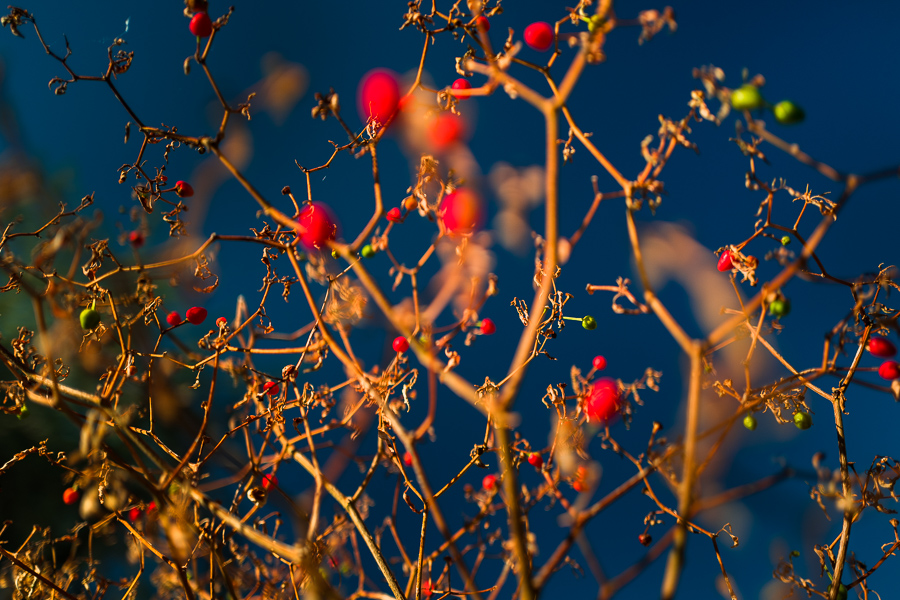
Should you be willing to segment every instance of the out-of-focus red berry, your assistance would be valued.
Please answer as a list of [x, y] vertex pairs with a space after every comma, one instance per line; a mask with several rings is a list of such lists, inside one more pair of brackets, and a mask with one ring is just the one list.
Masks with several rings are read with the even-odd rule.
[[201, 324], [206, 319], [208, 312], [205, 308], [195, 306], [188, 309], [186, 313], [186, 320], [192, 324], [197, 325]]
[[588, 397], [585, 399], [583, 409], [588, 421], [597, 422], [601, 424], [607, 423], [621, 410], [621, 397], [618, 385], [614, 380], [607, 378], [603, 378], [595, 382]]
[[262, 485], [265, 490], [268, 491], [272, 488], [278, 485], [278, 480], [276, 475], [272, 474], [265, 474], [262, 478]]
[[441, 205], [441, 219], [450, 235], [461, 235], [470, 233], [479, 227], [483, 220], [483, 213], [481, 200], [474, 192], [466, 188], [461, 188], [445, 196]]
[[543, 465], [543, 459], [540, 453], [533, 452], [529, 454], [527, 459], [528, 463], [535, 467], [537, 469], [541, 469]]
[[360, 116], [365, 122], [371, 117], [383, 124], [397, 112], [401, 98], [399, 82], [399, 78], [396, 73], [385, 69], [377, 69], [367, 73], [362, 79], [358, 88], [358, 101]]
[[887, 380], [891, 380], [900, 379], [900, 364], [893, 360], [889, 360], [881, 364], [878, 370], [879, 376]]
[[450, 112], [444, 112], [439, 114], [429, 125], [428, 134], [429, 141], [436, 150], [444, 150], [453, 144], [461, 140], [464, 134], [465, 128], [462, 118]]
[[190, 21], [189, 28], [192, 34], [198, 37], [203, 38], [208, 37], [212, 32], [212, 22], [207, 12], [196, 12]]
[[484, 16], [479, 16], [476, 20], [476, 26], [483, 29], [486, 32], [490, 30], [490, 22], [488, 18]]
[[730, 271], [733, 267], [732, 257], [730, 251], [724, 251], [720, 256], [717, 263], [717, 269], [722, 272]]
[[194, 195], [194, 191], [191, 185], [184, 181], [177, 181], [175, 185], [175, 189], [176, 193], [179, 197], [190, 197]]
[[481, 321], [481, 333], [485, 335], [491, 335], [496, 332], [496, 325], [490, 318], [486, 318]]
[[71, 505], [77, 503], [80, 497], [80, 494], [78, 490], [72, 487], [65, 489], [63, 495], [63, 502], [67, 505]]
[[402, 217], [400, 209], [397, 207], [392, 207], [388, 212], [386, 216], [387, 220], [391, 222], [397, 223], [401, 222]]
[[129, 233], [129, 241], [133, 247], [138, 248], [144, 244], [145, 240], [143, 233], [136, 230]]
[[328, 240], [334, 239], [336, 232], [335, 222], [330, 212], [324, 204], [314, 202], [305, 206], [299, 213], [297, 231], [304, 246], [318, 249], [326, 245]]
[[409, 343], [407, 339], [402, 336], [397, 336], [393, 341], [392, 346], [395, 351], [399, 353], [406, 352], [409, 348]]
[[495, 489], [497, 481], [497, 477], [493, 474], [489, 474], [484, 477], [482, 481], [483, 490], [484, 489], [489, 491]]
[[408, 451], [406, 451], [403, 456], [403, 463], [407, 466], [411, 466], [413, 462], [413, 458], [411, 453]]
[[[453, 82], [452, 87], [451, 85], [452, 90], [468, 90], [472, 88], [471, 83], [467, 79], [463, 78], [458, 78]], [[461, 100], [467, 100], [470, 96], [466, 94], [459, 95], [453, 94]]]
[[877, 357], [886, 358], [894, 356], [896, 353], [896, 348], [892, 342], [886, 338], [878, 336], [873, 336], [869, 338], [868, 349], [871, 354]]
[[532, 48], [539, 51], [546, 51], [552, 46], [554, 37], [553, 28], [549, 23], [543, 22], [535, 22], [526, 27], [524, 34], [524, 38], [527, 45]]

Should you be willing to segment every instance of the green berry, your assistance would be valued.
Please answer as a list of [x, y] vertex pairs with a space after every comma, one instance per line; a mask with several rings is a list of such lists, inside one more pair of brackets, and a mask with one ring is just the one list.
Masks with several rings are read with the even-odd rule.
[[22, 420], [24, 420], [31, 416], [27, 405], [23, 404], [18, 414], [17, 415], [17, 419]]
[[587, 330], [593, 330], [597, 328], [597, 323], [594, 317], [588, 315], [582, 318], [582, 327]]
[[790, 244], [791, 240], [790, 236], [786, 235], [781, 238], [781, 245], [786, 246]]
[[812, 425], [812, 421], [811, 417], [808, 413], [802, 412], [795, 413], [793, 418], [795, 426], [799, 429], [804, 430], [809, 429]]
[[375, 256], [376, 252], [371, 245], [367, 245], [363, 246], [361, 250], [361, 254], [363, 258], [371, 258]]
[[85, 308], [80, 314], [80, 323], [83, 330], [93, 330], [98, 326], [101, 320], [101, 315], [93, 308]]
[[732, 91], [730, 100], [733, 108], [737, 110], [753, 110], [761, 108], [765, 106], [765, 102], [759, 90], [756, 86], [750, 84], [746, 84], [741, 87]]
[[749, 414], [744, 417], [743, 422], [744, 427], [750, 431], [754, 431], [757, 427], [757, 419], [751, 414]]
[[789, 100], [784, 100], [773, 106], [773, 112], [777, 121], [782, 124], [796, 124], [802, 122], [805, 117], [805, 112], [801, 107]]
[[604, 25], [605, 19], [601, 16], [595, 14], [588, 19], [588, 28], [590, 33], [593, 34], [596, 30]]
[[786, 298], [779, 298], [772, 301], [769, 305], [769, 312], [774, 316], [780, 318], [786, 316], [790, 313], [791, 307], [790, 301]]

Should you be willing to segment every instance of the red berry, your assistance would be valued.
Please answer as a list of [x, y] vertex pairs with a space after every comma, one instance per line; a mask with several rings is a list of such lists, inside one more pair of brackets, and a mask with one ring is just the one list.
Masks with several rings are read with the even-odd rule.
[[645, 546], [649, 546], [652, 542], [652, 538], [649, 534], [645, 533], [641, 534], [640, 534], [638, 539], [641, 544]]
[[484, 477], [482, 481], [483, 488], [489, 491], [494, 489], [496, 485], [497, 481], [497, 477], [493, 474], [489, 474]]
[[603, 356], [599, 355], [594, 358], [592, 362], [593, 368], [599, 371], [605, 369], [607, 365], [606, 359]]
[[481, 28], [486, 32], [490, 30], [490, 22], [488, 18], [484, 16], [479, 16], [476, 20], [477, 27]]
[[216, 326], [220, 328], [221, 328], [227, 325], [227, 319], [224, 317], [218, 317], [216, 321]]
[[406, 451], [403, 456], [403, 461], [406, 466], [411, 466], [413, 462], [413, 458], [411, 453], [408, 451]]
[[203, 38], [208, 37], [212, 32], [212, 23], [209, 15], [205, 12], [196, 12], [192, 18], [189, 27], [192, 34], [198, 37]]
[[389, 210], [386, 216], [387, 220], [391, 222], [397, 223], [401, 222], [401, 212], [398, 207], [394, 207]]
[[543, 465], [543, 459], [541, 454], [535, 452], [529, 454], [527, 459], [528, 463], [535, 467], [536, 469], [540, 469]]
[[[176, 193], [179, 197], [190, 197], [194, 195], [194, 191], [191, 185], [186, 182], [182, 181], [177, 181], [175, 185], [175, 189]], [[197, 13], [200, 14], [206, 14], [204, 13]]]
[[433, 588], [431, 580], [428, 579], [422, 582], [421, 591], [421, 596], [425, 598], [429, 598], [433, 593]]
[[543, 22], [535, 22], [526, 27], [524, 34], [524, 38], [527, 45], [533, 49], [540, 51], [546, 51], [552, 46], [554, 37], [553, 29], [549, 23]]
[[263, 388], [264, 392], [271, 396], [274, 396], [278, 394], [280, 390], [279, 386], [276, 382], [268, 381], [264, 383]]
[[63, 502], [67, 505], [71, 505], [77, 502], [80, 498], [80, 494], [78, 490], [72, 487], [65, 489], [63, 495]]
[[900, 365], [895, 361], [889, 360], [882, 363], [878, 370], [879, 375], [884, 379], [891, 380], [900, 379]]
[[137, 521], [141, 516], [142, 512], [140, 508], [136, 507], [129, 510], [127, 517], [129, 521], [133, 523]]
[[621, 408], [621, 397], [618, 385], [614, 380], [607, 378], [602, 378], [594, 384], [588, 397], [585, 399], [583, 409], [588, 421], [595, 421], [603, 424], [607, 423], [618, 413]]
[[444, 150], [462, 138], [465, 130], [462, 118], [450, 112], [445, 112], [439, 114], [431, 123], [428, 131], [429, 141], [436, 150]]
[[450, 235], [461, 235], [470, 233], [480, 226], [482, 219], [482, 208], [480, 198], [469, 189], [464, 188], [455, 191], [445, 196], [441, 205], [441, 219]]
[[718, 260], [717, 269], [722, 272], [730, 271], [733, 267], [732, 257], [730, 251], [724, 251], [720, 256]]
[[406, 338], [402, 336], [397, 336], [393, 341], [392, 346], [395, 351], [399, 353], [406, 352], [409, 348], [409, 343]]
[[401, 96], [400, 92], [399, 78], [394, 72], [383, 69], [377, 69], [367, 73], [361, 81], [358, 90], [358, 102], [360, 115], [363, 120], [367, 120], [371, 117], [383, 124], [398, 111]]
[[481, 321], [481, 333], [485, 335], [490, 335], [496, 332], [496, 325], [490, 318], [486, 318]]
[[145, 239], [143, 234], [139, 231], [133, 231], [129, 233], [129, 240], [132, 245], [137, 248], [143, 246]]
[[577, 468], [572, 485], [573, 489], [578, 492], [583, 492], [587, 490], [587, 485], [586, 481], [587, 475], [587, 471], [586, 467], [582, 465]]
[[208, 313], [205, 308], [195, 306], [188, 309], [186, 313], [186, 320], [192, 324], [197, 325], [201, 324], [206, 318]]
[[148, 515], [150, 515], [156, 512], [157, 510], [157, 506], [155, 502], [156, 501], [151, 501], [148, 505], [146, 510]]
[[278, 481], [277, 477], [273, 474], [265, 474], [262, 478], [262, 485], [265, 490], [268, 491], [272, 488], [278, 485]]
[[177, 311], [171, 311], [166, 317], [166, 322], [171, 326], [177, 325], [183, 321], [180, 315]]
[[305, 206], [299, 214], [297, 231], [301, 241], [307, 248], [320, 248], [326, 245], [328, 240], [334, 239], [336, 232], [336, 226], [329, 210], [326, 206], [320, 203], [312, 203]]
[[872, 355], [883, 358], [887, 358], [896, 355], [896, 348], [892, 342], [884, 337], [877, 336], [873, 336], [869, 338], [868, 349]]
[[[454, 81], [451, 87], [454, 90], [468, 90], [472, 88], [471, 84], [468, 80], [463, 78], [459, 78]], [[461, 100], [465, 100], [469, 98], [469, 95], [458, 95], [454, 94]]]

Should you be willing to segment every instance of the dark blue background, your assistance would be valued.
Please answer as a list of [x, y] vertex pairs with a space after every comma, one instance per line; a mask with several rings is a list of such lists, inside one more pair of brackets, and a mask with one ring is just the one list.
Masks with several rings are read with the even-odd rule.
[[[657, 114], [681, 118], [692, 90], [701, 87], [691, 76], [692, 68], [712, 64], [725, 69], [727, 86], [739, 86], [743, 67], [766, 76], [768, 99], [793, 98], [806, 109], [806, 123], [789, 129], [770, 123], [772, 130], [838, 170], [865, 172], [900, 162], [897, 148], [900, 44], [896, 35], [900, 6], [893, 2], [756, 2], [752, 4], [689, 1], [676, 4], [679, 30], [638, 46], [638, 29], [614, 30], [605, 47], [607, 61], [586, 70], [569, 105], [577, 121], [627, 178], [642, 169], [639, 141], [658, 129]], [[218, 38], [208, 63], [226, 98], [234, 100], [261, 77], [260, 58], [271, 49], [308, 69], [309, 90], [283, 124], [259, 114], [250, 123], [255, 155], [245, 174], [270, 201], [289, 211], [279, 192], [287, 184], [302, 198], [305, 182], [294, 161], [309, 167], [326, 161], [332, 140], [345, 139], [335, 123], [311, 120], [312, 94], [333, 87], [341, 96], [350, 127], [359, 127], [354, 98], [359, 77], [372, 68], [385, 67], [403, 73], [416, 69], [423, 39], [412, 27], [398, 32], [406, 2], [237, 3], [233, 20]], [[593, 354], [605, 354], [614, 377], [636, 379], [647, 365], [664, 372], [662, 392], [650, 393], [630, 432], [613, 431], [633, 453], [639, 453], [653, 419], [672, 427], [683, 395], [679, 349], [655, 318], [611, 315], [606, 296], [584, 294], [585, 283], [612, 283], [618, 275], [633, 277], [621, 203], [605, 201], [559, 283], [574, 295], [568, 314], [594, 314], [602, 324], [593, 334], [573, 326], [551, 351], [559, 362], [537, 364], [528, 375], [517, 409], [526, 417], [523, 433], [533, 440], [545, 440], [549, 424], [539, 400], [548, 382], [565, 381], [571, 364], [587, 370]], [[47, 92], [47, 81], [63, 69], [40, 50], [32, 30], [25, 28], [25, 40], [0, 35], [0, 54], [5, 64], [5, 93], [19, 121], [25, 147], [70, 204], [93, 190], [112, 237], [127, 220], [117, 209], [131, 203], [127, 187], [118, 185], [116, 167], [135, 158], [140, 136], [122, 146], [123, 127], [128, 118], [104, 85], [79, 81], [62, 98]], [[186, 134], [213, 133], [219, 118], [214, 96], [199, 67], [186, 77], [181, 64], [195, 47], [178, 2], [32, 2], [22, 6], [34, 12], [47, 42], [61, 54], [66, 33], [74, 52], [69, 64], [80, 74], [101, 74], [111, 38], [122, 35], [137, 57], [131, 70], [116, 83], [132, 107], [148, 125], [175, 124]], [[734, 114], [718, 128], [707, 122], [692, 125], [701, 156], [680, 149], [662, 175], [668, 193], [655, 219], [686, 224], [701, 243], [712, 249], [749, 237], [760, 196], [743, 188], [747, 161], [727, 139], [734, 135]], [[840, 529], [835, 511], [830, 526], [808, 499], [805, 484], [794, 480], [747, 501], [737, 550], [723, 549], [723, 558], [744, 598], [775, 597], [761, 594], [778, 559], [794, 548], [802, 550], [801, 573], [816, 580], [819, 572], [810, 545], [829, 542]], [[834, 226], [818, 254], [831, 272], [847, 277], [900, 262], [896, 242], [898, 182], [890, 180], [862, 188]], [[543, 126], [535, 109], [500, 92], [466, 107], [476, 124], [470, 147], [485, 174], [499, 160], [521, 167], [543, 163]], [[809, 457], [820, 449], [837, 459], [828, 406], [812, 397], [821, 426], [787, 439], [767, 417], [736, 457], [725, 486], [751, 481], [777, 470], [777, 456], [809, 471]], [[794, 365], [813, 366], [820, 360], [822, 337], [853, 305], [847, 288], [792, 282], [787, 289], [795, 307], [778, 342]], [[370, 162], [339, 155], [331, 170], [313, 176], [314, 196], [334, 207], [349, 239], [366, 223], [372, 202]], [[895, 438], [896, 406], [888, 396], [856, 390], [850, 398], [847, 441], [851, 459], [863, 470], [874, 455], [898, 453]], [[652, 504], [636, 493], [598, 519], [587, 531], [607, 573], [613, 576], [643, 554], [635, 539]], [[238, 292], [254, 306], [262, 272], [255, 249], [224, 245], [213, 265], [223, 284], [206, 303], [211, 315], [232, 313]], [[591, 199], [590, 176], [598, 174], [603, 192], [617, 188], [581, 147], [561, 173], [561, 233], [569, 236], [578, 226]], [[188, 213], [200, 233], [245, 233], [258, 207], [233, 180], [218, 189], [206, 214]], [[513, 295], [530, 300], [532, 259], [517, 257], [496, 247], [501, 293], [481, 314], [495, 319], [501, 332], [516, 331], [518, 320], [507, 304]], [[472, 427], [474, 411], [445, 392], [437, 443], [422, 449], [437, 482], [458, 468], [458, 461], [442, 466], [441, 445], [455, 429]], [[839, 195], [839, 186], [768, 146], [770, 165], [759, 167], [763, 180], [784, 177], [792, 187]], [[460, 371], [472, 381], [502, 376], [509, 363], [509, 337], [481, 338]], [[705, 539], [693, 538], [694, 548], [678, 597], [716, 598], [713, 582], [719, 569]], [[520, 32], [530, 21], [562, 18], [567, 2], [505, 2], [505, 13], [492, 19], [492, 40], [507, 26]], [[410, 165], [395, 140], [389, 138], [380, 148], [381, 173], [388, 206], [398, 203], [410, 182]], [[430, 49], [426, 71], [436, 87], [448, 86], [456, 77], [453, 59], [466, 48], [445, 35]], [[850, 546], [870, 566], [878, 559], [877, 546], [889, 540], [884, 522], [865, 515]], [[606, 470], [597, 495], [608, 492], [634, 469], [594, 445], [591, 454]], [[700, 335], [684, 290], [669, 284], [660, 295], [691, 334]], [[557, 573], [545, 597], [594, 595], [595, 581]], [[289, 331], [307, 319], [298, 296], [286, 306], [271, 301], [269, 315]], [[627, 599], [656, 596], [664, 559], [620, 594]], [[359, 355], [377, 357], [393, 334], [380, 331], [377, 320], [359, 334]], [[171, 155], [169, 180], [182, 179], [207, 158], [183, 149]], [[155, 214], [150, 221], [150, 249], [163, 248], [167, 229]], [[891, 560], [870, 583], [884, 595], [892, 589]], [[538, 530], [541, 564], [554, 548], [558, 534]], [[630, 18], [651, 5], [622, 1], [615, 6], [620, 18]], [[447, 504], [444, 512], [456, 522], [474, 509]], [[520, 70], [513, 73], [546, 94], [539, 76]], [[559, 78], [575, 51], [566, 49], [552, 72]], [[532, 525], [556, 518], [539, 507], [532, 515]], [[532, 226], [542, 232], [542, 209], [532, 214]], [[779, 271], [770, 263], [759, 270], [764, 280]], [[522, 57], [539, 61], [540, 55], [525, 48]], [[755, 252], [759, 257], [774, 245], [762, 243]], [[800, 229], [807, 234], [819, 219], [813, 218]], [[479, 437], [481, 419], [465, 441]], [[212, 4], [214, 18], [226, 5]]]

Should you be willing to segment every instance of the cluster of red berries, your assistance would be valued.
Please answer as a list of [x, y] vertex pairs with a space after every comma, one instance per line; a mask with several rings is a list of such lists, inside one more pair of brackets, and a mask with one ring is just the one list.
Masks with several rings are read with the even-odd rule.
[[[188, 309], [185, 316], [185, 321], [195, 325], [200, 325], [206, 318], [209, 312], [204, 308], [195, 306]], [[171, 311], [166, 317], [166, 322], [173, 327], [182, 323], [183, 322], [180, 314], [176, 311]]]
[[[895, 355], [897, 351], [895, 346], [891, 341], [886, 338], [878, 336], [873, 336], [869, 338], [867, 349], [872, 355], [881, 358], [887, 358], [889, 359]], [[891, 360], [886, 360], [880, 365], [878, 370], [879, 376], [886, 380], [893, 380], [900, 379], [900, 365], [897, 361]]]

